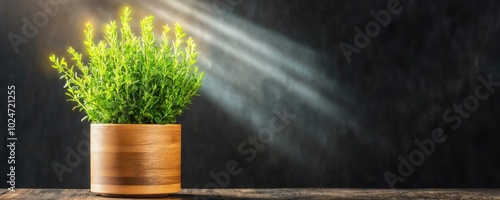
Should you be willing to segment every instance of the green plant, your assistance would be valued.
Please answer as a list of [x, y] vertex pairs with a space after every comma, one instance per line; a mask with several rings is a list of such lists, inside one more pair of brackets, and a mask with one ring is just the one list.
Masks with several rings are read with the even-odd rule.
[[199, 71], [195, 65], [198, 52], [195, 51], [196, 45], [191, 38], [184, 40], [185, 34], [179, 24], [175, 24], [175, 40], [169, 37], [170, 28], [166, 24], [163, 28], [162, 38], [157, 46], [153, 30], [153, 16], [147, 17], [140, 21], [141, 37], [135, 36], [129, 24], [131, 11], [126, 7], [121, 17], [121, 25], [119, 29], [115, 21], [111, 21], [105, 28], [104, 40], [95, 45], [93, 38], [93, 27], [89, 22], [86, 26], [84, 43], [88, 52], [88, 63], [84, 63], [82, 55], [69, 46], [68, 52], [72, 55], [73, 65], [69, 66], [64, 58], [60, 59], [54, 55], [50, 56], [53, 68], [57, 69], [61, 76], [66, 82], [68, 100], [76, 102], [75, 108], [85, 111], [87, 115], [82, 120], [88, 119], [93, 123], [139, 124], [170, 124], [175, 123], [176, 119], [191, 102], [191, 97], [200, 95], [198, 93], [204, 73]]

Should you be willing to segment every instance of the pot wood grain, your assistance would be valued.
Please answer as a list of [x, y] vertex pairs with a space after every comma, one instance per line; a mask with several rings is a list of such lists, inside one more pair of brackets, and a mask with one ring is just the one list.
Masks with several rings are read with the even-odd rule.
[[159, 125], [113, 124], [91, 124], [91, 191], [97, 193], [107, 195], [125, 195], [154, 196], [180, 192], [181, 171], [180, 173], [181, 161], [181, 124]]

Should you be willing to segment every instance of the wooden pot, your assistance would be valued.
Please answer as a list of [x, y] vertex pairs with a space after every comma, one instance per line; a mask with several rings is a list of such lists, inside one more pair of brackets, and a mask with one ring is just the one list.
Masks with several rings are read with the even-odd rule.
[[160, 196], [172, 193], [180, 192], [181, 171], [180, 173], [181, 161], [181, 124], [158, 125], [148, 124], [91, 124], [91, 192], [98, 193], [102, 195], [115, 196]]

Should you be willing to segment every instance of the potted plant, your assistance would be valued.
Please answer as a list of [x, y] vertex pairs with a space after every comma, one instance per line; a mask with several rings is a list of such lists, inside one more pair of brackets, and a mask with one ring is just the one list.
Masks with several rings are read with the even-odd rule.
[[93, 27], [89, 22], [86, 26], [84, 43], [88, 53], [88, 59], [84, 59], [82, 54], [70, 47], [68, 51], [74, 64], [68, 65], [64, 58], [58, 58], [54, 55], [50, 56], [53, 68], [57, 69], [66, 84], [68, 100], [76, 103], [75, 108], [87, 114], [82, 120], [88, 119], [91, 123], [91, 191], [105, 195], [137, 195], [142, 196], [163, 195], [180, 191], [181, 141], [181, 124], [175, 124], [176, 119], [191, 102], [191, 98], [198, 95], [204, 73], [195, 66], [197, 54], [196, 45], [191, 38], [185, 40], [185, 34], [179, 24], [175, 24], [174, 38], [169, 37], [170, 28], [166, 24], [163, 28], [162, 37], [158, 44], [153, 31], [153, 17], [149, 16], [140, 21], [141, 33], [140, 37], [134, 35], [129, 24], [131, 11], [126, 7], [121, 17], [120, 28], [114, 20], [105, 27], [104, 40], [94, 44]]

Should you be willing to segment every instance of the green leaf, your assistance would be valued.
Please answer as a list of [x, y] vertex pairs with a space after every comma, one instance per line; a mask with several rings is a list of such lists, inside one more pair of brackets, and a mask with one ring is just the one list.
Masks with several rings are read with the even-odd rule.
[[[48, 56], [52, 66], [61, 74], [60, 78], [65, 81], [64, 87], [67, 91], [68, 101], [76, 103], [75, 109], [88, 113], [82, 120], [88, 120], [94, 123], [117, 123], [138, 124], [142, 123], [155, 124], [168, 124], [175, 123], [175, 118], [183, 112], [191, 102], [191, 98], [200, 94], [196, 94], [201, 86], [201, 81], [204, 75], [195, 65], [198, 52], [196, 52], [196, 44], [191, 37], [184, 41], [185, 34], [180, 24], [176, 23], [174, 30], [174, 37], [170, 37], [170, 29], [168, 25], [163, 26], [162, 37], [157, 47], [153, 21], [154, 17], [150, 16], [140, 21], [139, 25], [141, 29], [140, 37], [135, 36], [131, 29], [131, 12], [130, 8], [125, 8], [120, 19], [119, 26], [114, 20], [105, 26], [104, 41], [94, 42], [94, 29], [91, 23], [87, 23], [84, 32], [85, 37], [84, 42], [88, 54], [83, 54], [70, 47], [67, 49], [73, 63], [69, 66], [64, 57]], [[83, 55], [89, 55], [84, 60]]]

